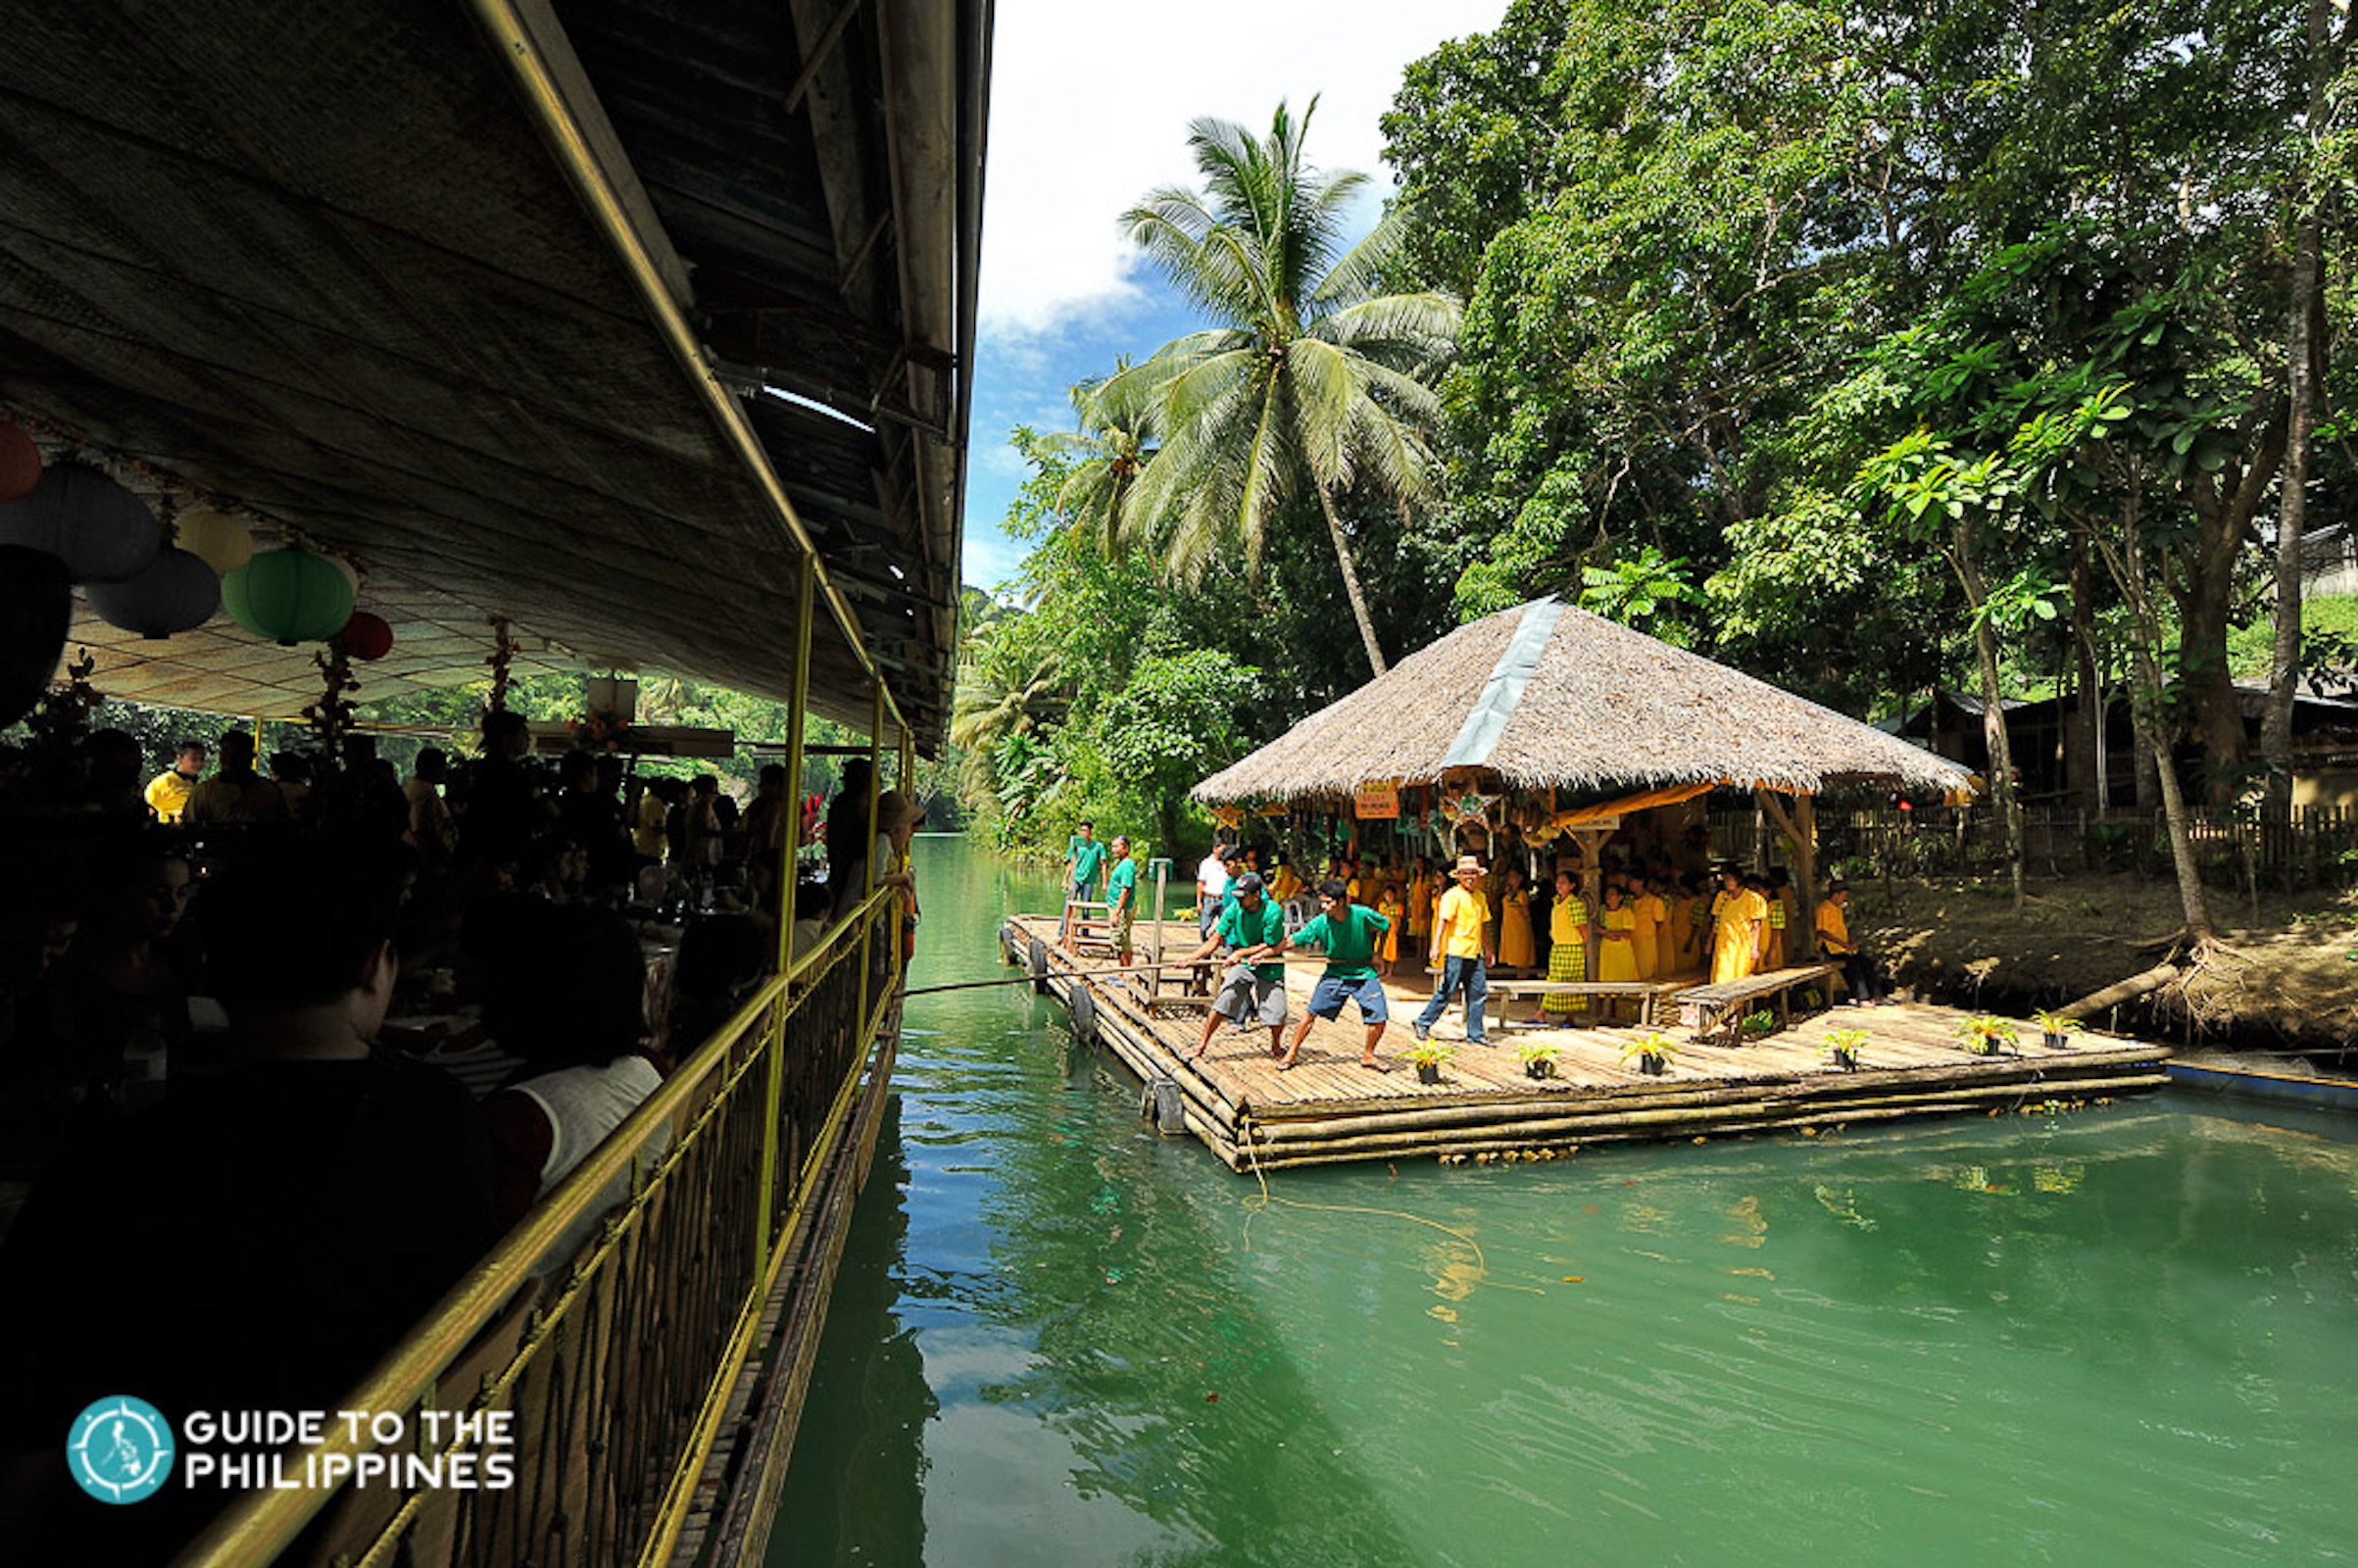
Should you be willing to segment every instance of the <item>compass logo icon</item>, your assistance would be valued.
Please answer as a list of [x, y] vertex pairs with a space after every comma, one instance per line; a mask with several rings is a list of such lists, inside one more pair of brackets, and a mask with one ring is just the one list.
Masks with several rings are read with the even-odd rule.
[[82, 1411], [72, 1428], [67, 1452], [69, 1469], [83, 1492], [105, 1503], [125, 1504], [143, 1500], [163, 1488], [170, 1476], [174, 1452], [174, 1436], [170, 1422], [156, 1407], [136, 1397], [117, 1396], [96, 1400]]

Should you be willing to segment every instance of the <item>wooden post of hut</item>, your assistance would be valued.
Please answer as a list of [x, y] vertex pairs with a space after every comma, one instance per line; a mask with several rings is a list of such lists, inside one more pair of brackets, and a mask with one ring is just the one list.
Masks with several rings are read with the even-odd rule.
[[1793, 848], [1796, 893], [1795, 916], [1786, 936], [1788, 961], [1815, 958], [1815, 913], [1817, 902], [1814, 797], [1804, 793], [1793, 795], [1791, 810], [1768, 790], [1755, 791], [1758, 808], [1775, 822]]

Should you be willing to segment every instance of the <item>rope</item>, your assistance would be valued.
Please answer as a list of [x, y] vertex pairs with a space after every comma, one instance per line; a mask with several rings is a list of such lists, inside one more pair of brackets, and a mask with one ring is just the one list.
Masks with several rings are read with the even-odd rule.
[[1367, 1205], [1319, 1203], [1278, 1197], [1271, 1194], [1248, 1126], [1243, 1128], [1245, 1150], [1259, 1188], [1258, 1198], [1249, 1197], [1242, 1200], [1247, 1211], [1245, 1242], [1249, 1249], [1253, 1216], [1274, 1203], [1301, 1209], [1395, 1218], [1435, 1229], [1464, 1244], [1473, 1252], [1476, 1268], [1475, 1286], [1488, 1283], [1487, 1258], [1480, 1245], [1470, 1233], [1405, 1210]]

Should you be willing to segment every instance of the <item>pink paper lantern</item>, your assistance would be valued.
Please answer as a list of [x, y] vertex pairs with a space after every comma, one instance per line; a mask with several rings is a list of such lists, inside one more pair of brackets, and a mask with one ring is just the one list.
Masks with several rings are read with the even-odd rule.
[[394, 644], [393, 628], [381, 617], [369, 612], [355, 612], [340, 634], [346, 648], [353, 658], [366, 662], [374, 662], [389, 653]]
[[27, 433], [14, 423], [0, 423], [0, 502], [19, 500], [28, 495], [38, 483], [43, 471], [43, 466], [39, 450]]

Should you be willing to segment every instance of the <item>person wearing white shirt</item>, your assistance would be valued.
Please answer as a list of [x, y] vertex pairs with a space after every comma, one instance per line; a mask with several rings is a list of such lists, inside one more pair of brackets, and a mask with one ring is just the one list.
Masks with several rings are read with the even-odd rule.
[[1220, 844], [1200, 863], [1198, 874], [1200, 909], [1200, 934], [1207, 937], [1218, 923], [1230, 881], [1230, 862], [1238, 853], [1233, 845]]

